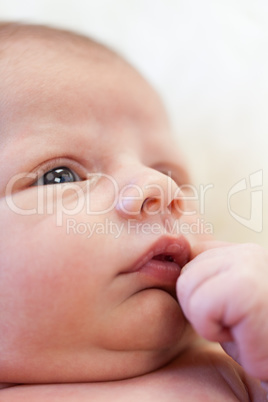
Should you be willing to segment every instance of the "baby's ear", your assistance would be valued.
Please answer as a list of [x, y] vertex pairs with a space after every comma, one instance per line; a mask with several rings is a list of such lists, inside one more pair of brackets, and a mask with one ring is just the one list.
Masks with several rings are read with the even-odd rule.
[[230, 246], [231, 246], [235, 243], [221, 241], [209, 240], [210, 241], [206, 241], [198, 243], [192, 247], [191, 255], [191, 259], [195, 258], [198, 255], [208, 250], [215, 248], [220, 248]]

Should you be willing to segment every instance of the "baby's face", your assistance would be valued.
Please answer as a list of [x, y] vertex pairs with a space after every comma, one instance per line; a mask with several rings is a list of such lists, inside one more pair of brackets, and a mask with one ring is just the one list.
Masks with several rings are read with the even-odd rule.
[[165, 113], [157, 96], [138, 74], [120, 60], [103, 54], [86, 56], [62, 50], [40, 49], [34, 45], [24, 54], [23, 46], [16, 45], [1, 63], [0, 104], [1, 125], [0, 144], [1, 171], [0, 186], [0, 223], [1, 227], [0, 250], [0, 382], [47, 382], [105, 380], [123, 378], [148, 372], [167, 362], [183, 348], [189, 336], [188, 328], [175, 297], [175, 282], [180, 270], [190, 257], [190, 237], [181, 235], [173, 225], [178, 218], [182, 224], [186, 219], [178, 185], [188, 182], [181, 155], [171, 137]]

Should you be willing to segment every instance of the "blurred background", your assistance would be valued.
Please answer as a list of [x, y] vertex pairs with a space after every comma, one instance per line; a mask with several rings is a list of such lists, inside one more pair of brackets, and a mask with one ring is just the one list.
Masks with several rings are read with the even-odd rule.
[[208, 186], [201, 218], [212, 225], [216, 238], [225, 240], [242, 242], [253, 241], [267, 247], [268, 233], [268, 179], [268, 36], [268, 0], [58, 0], [0, 0], [0, 19], [45, 24], [79, 31], [103, 42], [121, 53], [153, 84], [162, 96], [168, 110], [179, 143], [187, 157], [193, 180], [198, 189]]

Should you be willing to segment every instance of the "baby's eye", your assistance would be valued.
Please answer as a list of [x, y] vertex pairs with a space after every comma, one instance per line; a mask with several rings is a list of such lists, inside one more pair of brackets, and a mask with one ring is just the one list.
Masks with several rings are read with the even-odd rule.
[[67, 167], [57, 167], [52, 169], [47, 172], [36, 181], [35, 185], [42, 185], [55, 184], [72, 182], [79, 181], [81, 180], [79, 176], [69, 168]]

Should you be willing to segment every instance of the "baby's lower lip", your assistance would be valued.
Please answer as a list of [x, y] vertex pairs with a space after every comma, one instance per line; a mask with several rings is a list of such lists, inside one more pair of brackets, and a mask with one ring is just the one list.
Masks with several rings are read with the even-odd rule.
[[177, 280], [180, 274], [181, 270], [179, 266], [176, 262], [168, 261], [163, 261], [155, 259], [151, 259], [141, 267], [135, 273], [147, 288], [157, 288], [162, 289], [166, 291], [175, 297], [176, 293], [175, 289]]
[[173, 261], [163, 260], [153, 258], [137, 270], [137, 273], [139, 273], [154, 277], [155, 279], [159, 279], [162, 283], [170, 283], [174, 284], [180, 275], [181, 269], [177, 263]]

